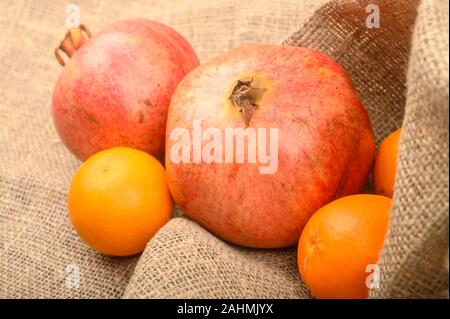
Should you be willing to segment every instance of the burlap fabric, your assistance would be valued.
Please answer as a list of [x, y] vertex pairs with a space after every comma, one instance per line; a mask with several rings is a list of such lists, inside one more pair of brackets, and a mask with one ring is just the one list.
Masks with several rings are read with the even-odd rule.
[[[64, 33], [65, 3], [19, 1], [9, 2], [1, 1], [0, 6], [1, 86], [0, 125], [0, 298], [51, 297], [141, 298], [146, 297], [242, 297], [309, 298], [308, 289], [302, 284], [297, 270], [295, 249], [275, 250], [258, 250], [241, 248], [225, 243], [184, 217], [174, 218], [151, 240], [142, 255], [124, 258], [107, 257], [92, 251], [81, 242], [73, 230], [66, 213], [66, 195], [71, 176], [79, 164], [61, 144], [51, 122], [50, 98], [54, 83], [60, 71], [52, 56], [52, 50]], [[134, 1], [129, 3], [80, 1], [82, 20], [94, 31], [117, 19], [143, 17], [159, 20], [176, 28], [191, 42], [203, 61], [225, 50], [249, 42], [279, 43], [291, 33], [285, 44], [309, 46], [322, 50], [338, 60], [349, 72], [374, 124], [378, 142], [390, 132], [403, 124], [396, 191], [389, 232], [380, 262], [381, 270], [380, 288], [371, 290], [372, 297], [441, 297], [448, 288], [448, 4], [444, 1], [422, 1], [418, 8], [416, 1], [371, 1], [380, 7], [380, 29], [367, 29], [365, 22], [367, 1], [332, 1], [313, 14], [325, 1], [220, 1], [208, 3], [201, 1]], [[70, 284], [75, 269], [79, 275], [79, 286]]]

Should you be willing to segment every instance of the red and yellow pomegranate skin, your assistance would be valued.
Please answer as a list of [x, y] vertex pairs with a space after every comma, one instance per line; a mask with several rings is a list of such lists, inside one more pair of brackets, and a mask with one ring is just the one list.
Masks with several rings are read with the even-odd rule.
[[[225, 240], [243, 246], [263, 248], [275, 248], [296, 245], [305, 224], [312, 214], [324, 205], [339, 197], [360, 192], [367, 179], [374, 157], [374, 135], [366, 110], [358, 97], [346, 72], [334, 61], [322, 53], [306, 48], [257, 44], [232, 50], [209, 61], [193, 71], [182, 80], [175, 92], [170, 105], [166, 133], [166, 165], [169, 187], [175, 200], [188, 216]], [[193, 120], [202, 120], [202, 127], [220, 128], [223, 133], [225, 128], [245, 127], [242, 114], [230, 101], [230, 95], [238, 80], [243, 78], [252, 78], [262, 84], [265, 90], [251, 119], [249, 128], [278, 128], [278, 170], [273, 174], [259, 174], [259, 163], [174, 163], [170, 158], [170, 148], [176, 143], [169, 138], [173, 128], [187, 128], [192, 136]]]
[[168, 108], [172, 94], [180, 80], [191, 70], [198, 66], [199, 62], [194, 50], [182, 36], [168, 26], [145, 19], [119, 21], [108, 26], [88, 40], [77, 50], [66, 64], [54, 88], [52, 103], [53, 119], [58, 132], [62, 140], [72, 153], [82, 160], [101, 150], [117, 146], [126, 146], [143, 150], [162, 160], [164, 152], [164, 136]]

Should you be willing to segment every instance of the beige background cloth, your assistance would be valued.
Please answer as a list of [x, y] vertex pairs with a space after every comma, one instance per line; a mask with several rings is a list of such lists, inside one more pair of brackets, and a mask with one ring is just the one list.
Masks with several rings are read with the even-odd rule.
[[[271, 1], [171, 1], [79, 1], [82, 20], [93, 32], [118, 19], [141, 17], [158, 20], [175, 28], [191, 42], [202, 62], [228, 49], [250, 42], [280, 43], [292, 34], [285, 44], [309, 46], [327, 52], [348, 70], [374, 124], [378, 142], [390, 132], [403, 124], [396, 192], [389, 234], [380, 260], [381, 272], [380, 288], [371, 290], [371, 297], [448, 297], [448, 8], [446, 1], [422, 0], [416, 13], [417, 1], [334, 1], [321, 7], [326, 1], [275, 0]], [[63, 146], [54, 129], [50, 111], [51, 93], [60, 69], [53, 56], [53, 50], [64, 34], [65, 8], [69, 2], [1, 1], [0, 84], [2, 94], [0, 104], [0, 298], [121, 298], [183, 298], [187, 297], [262, 298], [310, 298], [309, 292], [298, 275], [295, 249], [259, 250], [240, 248], [224, 242], [184, 217], [174, 218], [151, 240], [141, 255], [124, 258], [104, 256], [91, 250], [79, 240], [68, 219], [66, 208], [66, 195], [71, 177], [79, 163]], [[367, 29], [365, 7], [371, 2], [379, 4], [381, 14], [381, 29]], [[80, 286], [76, 289], [67, 284], [75, 268], [79, 269]]]

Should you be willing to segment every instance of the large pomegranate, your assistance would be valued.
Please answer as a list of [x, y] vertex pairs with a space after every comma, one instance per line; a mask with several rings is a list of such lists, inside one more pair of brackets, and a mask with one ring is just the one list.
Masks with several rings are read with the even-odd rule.
[[53, 118], [59, 135], [68, 148], [82, 161], [98, 151], [116, 146], [128, 146], [143, 150], [161, 159], [164, 153], [164, 140], [167, 111], [173, 91], [179, 82], [188, 72], [199, 64], [198, 58], [192, 48], [184, 38], [174, 30], [160, 23], [143, 19], [119, 21], [108, 26], [88, 40], [82, 37], [83, 31], [71, 30], [61, 48], [71, 57], [66, 64], [55, 86], [53, 94]]
[[[166, 134], [166, 166], [170, 190], [175, 200], [187, 215], [223, 239], [244, 246], [265, 248], [286, 247], [296, 243], [307, 220], [317, 209], [338, 197], [359, 192], [366, 181], [374, 156], [374, 136], [367, 113], [355, 92], [345, 71], [329, 57], [312, 49], [269, 45], [251, 45], [229, 51], [194, 70], [181, 81], [173, 95], [169, 111]], [[238, 149], [238, 142], [242, 147], [242, 139], [246, 142], [243, 149]]]

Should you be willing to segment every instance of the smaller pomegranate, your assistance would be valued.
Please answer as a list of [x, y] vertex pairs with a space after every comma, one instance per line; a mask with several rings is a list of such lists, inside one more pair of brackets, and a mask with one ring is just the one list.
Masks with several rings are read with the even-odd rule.
[[[80, 159], [84, 160], [99, 151], [117, 146], [127, 146], [145, 151], [162, 160], [164, 155], [165, 127], [168, 108], [172, 94], [180, 80], [191, 70], [199, 65], [199, 61], [194, 51], [187, 41], [173, 29], [160, 23], [144, 19], [117, 21], [92, 37], [86, 27], [82, 26], [70, 30], [55, 53], [60, 64], [65, 65], [53, 91], [52, 109], [55, 126], [62, 140], [71, 152]], [[71, 58], [65, 63], [59, 52], [64, 52]]]

